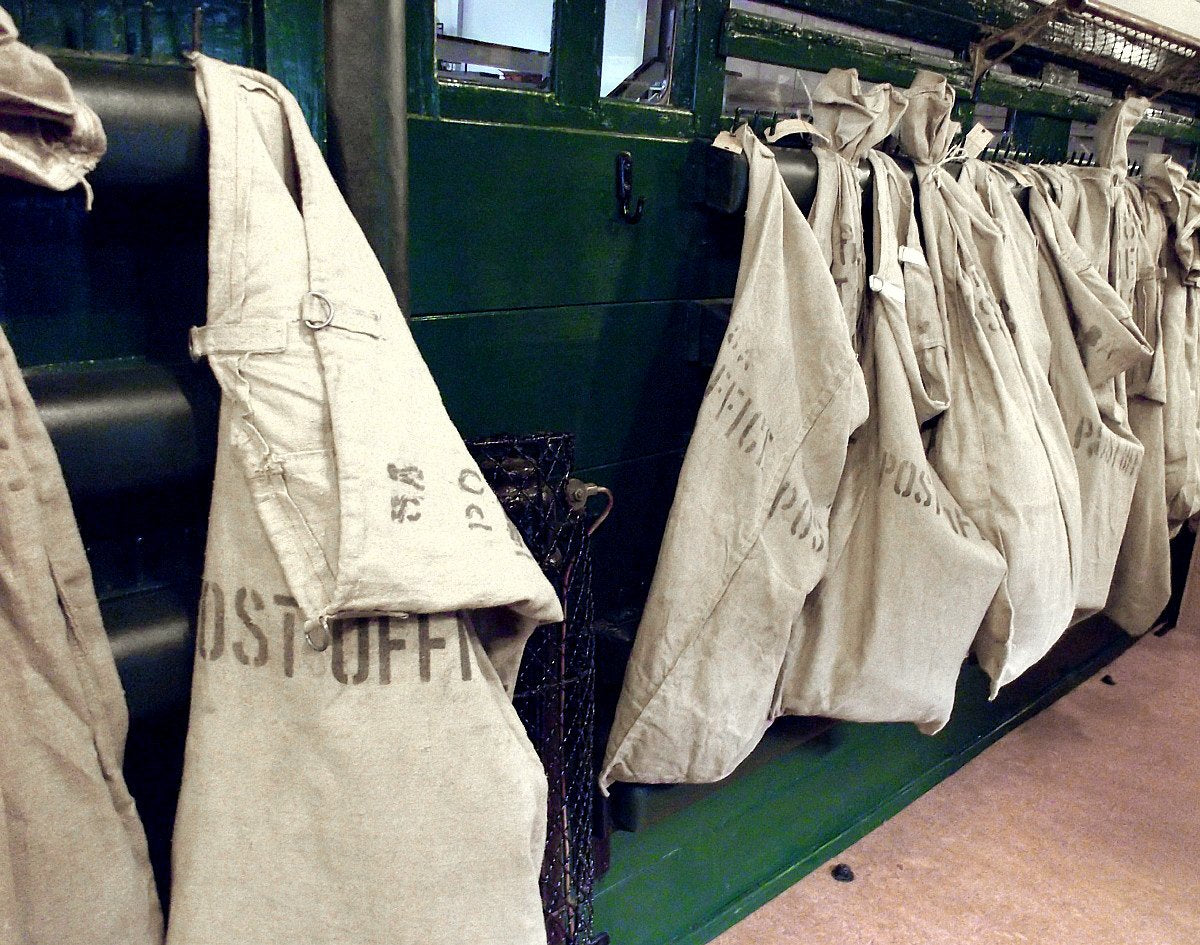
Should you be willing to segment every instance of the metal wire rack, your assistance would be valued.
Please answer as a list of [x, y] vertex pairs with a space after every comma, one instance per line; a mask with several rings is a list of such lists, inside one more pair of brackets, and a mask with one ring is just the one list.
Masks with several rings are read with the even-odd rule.
[[468, 444], [482, 472], [549, 579], [561, 593], [566, 621], [539, 628], [529, 640], [518, 676], [514, 704], [543, 763], [548, 781], [548, 822], [546, 852], [540, 879], [548, 945], [598, 945], [608, 939], [592, 932], [592, 903], [595, 872], [593, 837], [596, 774], [593, 743], [595, 710], [595, 655], [589, 534], [597, 526], [588, 524], [579, 501], [568, 492], [583, 485], [570, 478], [574, 440], [569, 434], [550, 433], [516, 437], [497, 437]]
[[1000, 6], [1019, 20], [1012, 27], [993, 33], [973, 47], [975, 79], [1023, 45], [1029, 45], [1127, 77], [1142, 90], [1156, 95], [1168, 91], [1200, 95], [1200, 41], [1178, 34], [1164, 27], [1092, 0], [1054, 0], [1045, 4], [1032, 0], [1001, 0]]

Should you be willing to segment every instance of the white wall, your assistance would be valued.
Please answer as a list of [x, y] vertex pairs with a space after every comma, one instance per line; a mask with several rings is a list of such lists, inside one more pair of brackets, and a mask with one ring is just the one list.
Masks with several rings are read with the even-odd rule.
[[[548, 52], [551, 44], [553, 0], [462, 0], [462, 21], [454, 35], [486, 42]], [[446, 24], [446, 33], [452, 34], [447, 18], [442, 16], [442, 9], [457, 5], [455, 0], [440, 0], [438, 8], [439, 19]]]
[[607, 0], [605, 22], [601, 85], [601, 95], [606, 96], [623, 80], [643, 64], [646, 24], [646, 0]]

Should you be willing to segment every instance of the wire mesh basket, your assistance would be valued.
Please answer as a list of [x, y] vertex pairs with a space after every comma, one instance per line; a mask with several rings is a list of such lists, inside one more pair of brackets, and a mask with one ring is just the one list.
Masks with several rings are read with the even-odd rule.
[[1152, 92], [1172, 91], [1188, 94], [1200, 94], [1200, 41], [1181, 35], [1162, 26], [1091, 0], [1058, 0], [1045, 4], [1032, 0], [1002, 0], [1001, 7], [1019, 21], [1013, 26], [990, 36], [979, 45], [987, 51], [1012, 42], [1012, 48], [987, 64], [994, 64], [1014, 49], [1026, 44], [1125, 76], [1144, 90]]
[[549, 945], [593, 945], [592, 900], [595, 875], [593, 840], [595, 766], [593, 739], [595, 708], [595, 651], [592, 618], [591, 558], [587, 524], [582, 513], [574, 511], [566, 493], [573, 460], [573, 437], [567, 434], [538, 434], [519, 437], [498, 437], [469, 443], [482, 472], [564, 602], [565, 622], [538, 628], [527, 645], [517, 680], [514, 704], [543, 763], [548, 781], [548, 822], [546, 851], [540, 881]]

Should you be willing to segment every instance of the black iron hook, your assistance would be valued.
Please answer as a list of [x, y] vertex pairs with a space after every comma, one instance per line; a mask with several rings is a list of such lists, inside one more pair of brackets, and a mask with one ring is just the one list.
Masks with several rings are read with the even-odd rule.
[[203, 54], [203, 41], [204, 9], [202, 5], [198, 5], [193, 8], [192, 15], [191, 40], [191, 53], [196, 54]]
[[634, 224], [639, 222], [643, 215], [646, 202], [645, 197], [638, 197], [635, 204], [631, 209], [631, 202], [633, 198], [633, 159], [630, 152], [622, 151], [616, 157], [616, 197], [620, 214], [625, 223]]

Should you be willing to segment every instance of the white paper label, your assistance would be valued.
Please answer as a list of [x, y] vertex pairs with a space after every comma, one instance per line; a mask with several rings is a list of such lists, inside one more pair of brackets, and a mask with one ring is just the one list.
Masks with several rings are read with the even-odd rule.
[[743, 149], [740, 143], [729, 131], [720, 131], [712, 143], [712, 146], [721, 149], [737, 154], [743, 153]]
[[829, 139], [807, 121], [800, 118], [788, 118], [779, 120], [774, 127], [767, 131], [765, 137], [767, 142], [771, 143], [793, 134], [809, 134], [827, 143]]
[[977, 123], [966, 136], [963, 145], [964, 151], [968, 159], [974, 159], [978, 157], [993, 139], [994, 135], [985, 126]]

